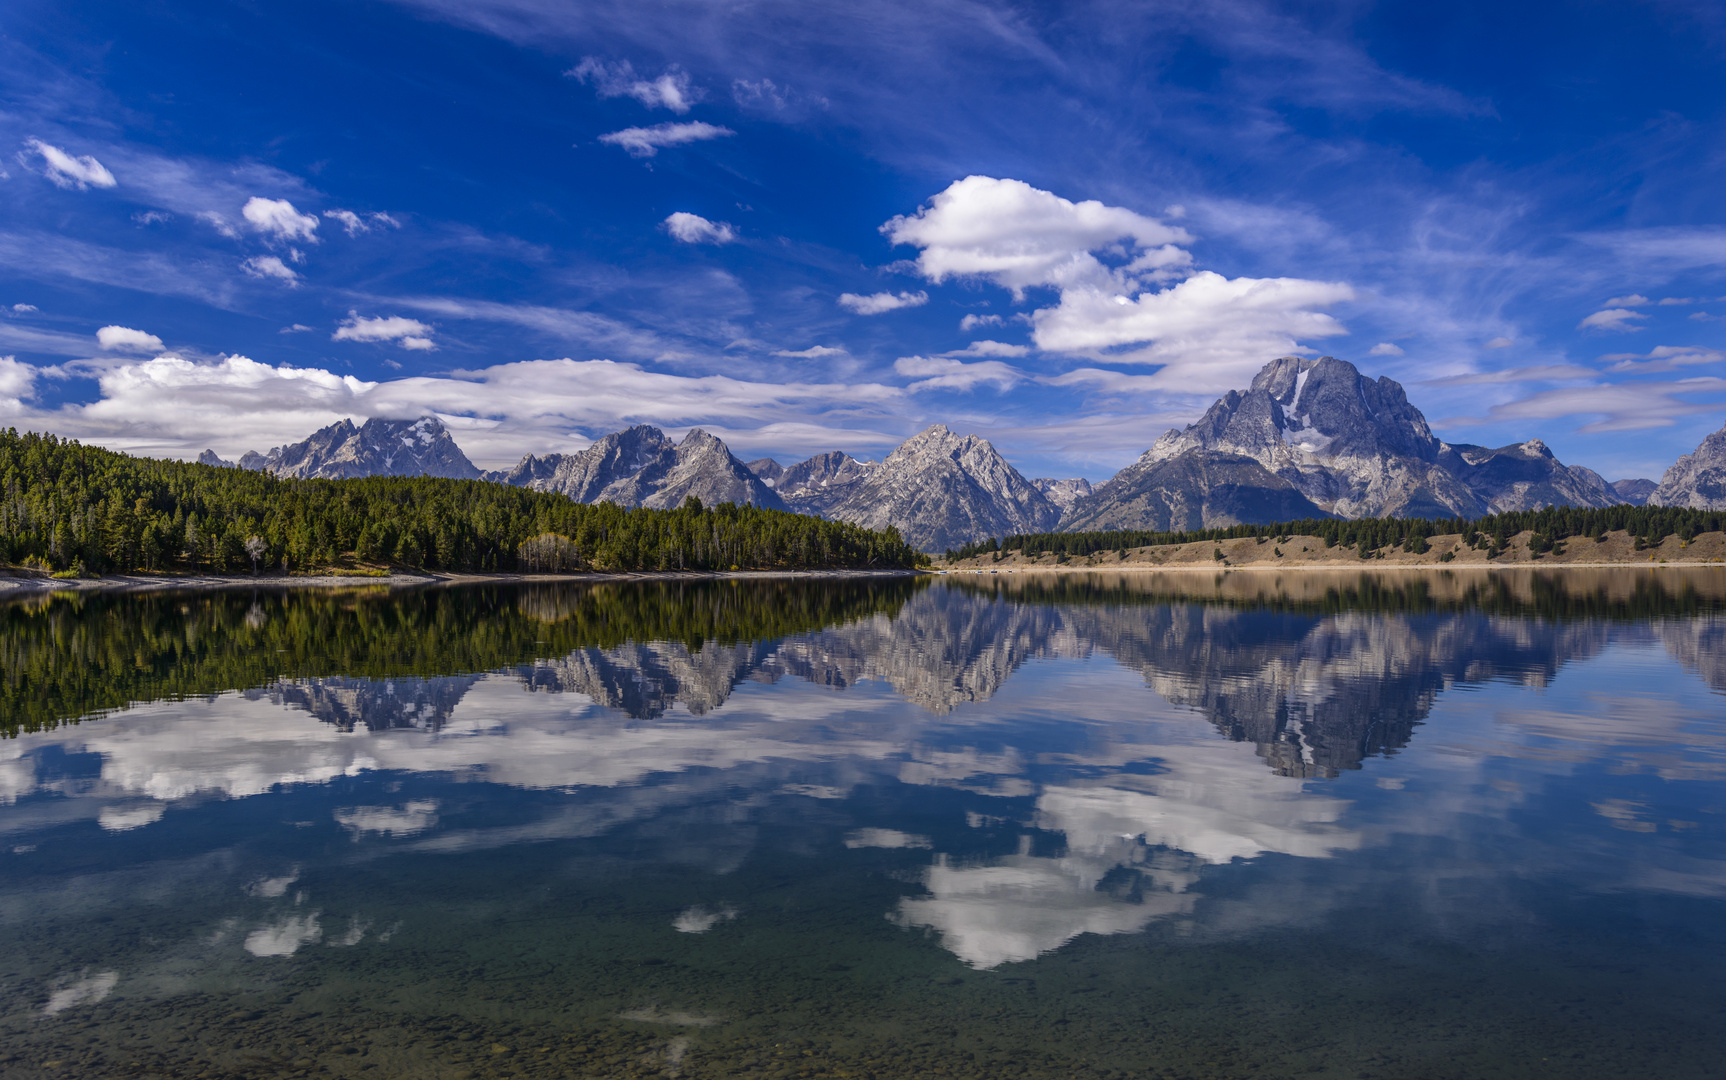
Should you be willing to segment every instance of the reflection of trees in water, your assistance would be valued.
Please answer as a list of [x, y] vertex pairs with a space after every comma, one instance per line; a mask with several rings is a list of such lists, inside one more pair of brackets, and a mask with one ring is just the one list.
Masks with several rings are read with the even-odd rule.
[[[840, 688], [868, 678], [886, 681], [903, 697], [938, 715], [992, 697], [1027, 659], [1042, 656], [1080, 658], [1099, 650], [1142, 677], [1163, 699], [1201, 711], [1229, 740], [1253, 742], [1274, 773], [1292, 777], [1328, 777], [1404, 747], [1446, 686], [1504, 679], [1543, 686], [1569, 660], [1595, 655], [1614, 633], [1602, 620], [1559, 621], [1457, 613], [1323, 615], [1295, 610], [1186, 603], [1146, 605], [1023, 603], [1000, 593], [936, 588], [916, 593], [897, 608], [813, 632], [770, 641], [732, 643], [628, 642], [608, 648], [590, 647], [510, 669], [535, 691], [576, 692], [636, 719], [657, 719], [678, 705], [699, 716], [716, 710], [744, 680], [770, 682], [787, 677]], [[448, 715], [466, 682], [396, 679], [364, 690], [365, 679], [301, 680], [281, 697], [334, 723], [388, 728]], [[1713, 661], [1705, 630], [1674, 631], [1700, 664]], [[1687, 620], [1673, 627], [1706, 626], [1707, 621]], [[562, 602], [553, 594], [535, 603]]]
[[1201, 710], [1229, 739], [1254, 742], [1275, 773], [1327, 777], [1406, 745], [1445, 686], [1501, 678], [1544, 683], [1565, 660], [1597, 653], [1619, 623], [1665, 612], [1656, 632], [1670, 651], [1718, 688], [1726, 685], [1721, 620], [1706, 614], [1726, 608], [1726, 575], [1709, 571], [1532, 571], [1488, 574], [1103, 574], [1063, 577], [1003, 576], [931, 587], [924, 581], [664, 581], [544, 586], [78, 597], [0, 606], [0, 715], [14, 732], [137, 702], [258, 686], [345, 729], [438, 726], [460, 700], [473, 672], [511, 670], [537, 691], [576, 691], [639, 720], [660, 717], [677, 704], [700, 716], [720, 707], [742, 681], [796, 678], [835, 688], [874, 678], [936, 715], [991, 697], [1028, 658], [1106, 652], [1169, 701]]
[[138, 702], [176, 699], [272, 685], [283, 679], [438, 677], [499, 670], [588, 647], [611, 648], [632, 641], [685, 641], [693, 653], [703, 642], [770, 640], [893, 610], [926, 583], [908, 578], [740, 582], [703, 580], [587, 584], [535, 587], [492, 585], [439, 588], [269, 589], [187, 593], [61, 593], [0, 606], [0, 736], [40, 730]]

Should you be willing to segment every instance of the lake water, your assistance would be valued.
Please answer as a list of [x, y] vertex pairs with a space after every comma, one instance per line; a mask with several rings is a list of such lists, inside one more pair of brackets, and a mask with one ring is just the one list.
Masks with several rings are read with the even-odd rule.
[[0, 607], [0, 1075], [32, 1077], [1505, 1077], [1703, 1077], [1726, 1070], [1726, 572], [1629, 570], [1460, 574], [1213, 574], [625, 584], [46, 598]]

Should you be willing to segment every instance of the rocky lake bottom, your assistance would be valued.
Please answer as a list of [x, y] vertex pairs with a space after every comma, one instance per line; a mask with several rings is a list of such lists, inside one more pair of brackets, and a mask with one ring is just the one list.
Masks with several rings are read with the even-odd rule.
[[9, 1077], [1553, 1077], [1726, 1075], [1726, 799], [1726, 570], [1696, 569], [1409, 575], [1065, 575], [1035, 580], [666, 582], [38, 597], [0, 607], [0, 1072]]

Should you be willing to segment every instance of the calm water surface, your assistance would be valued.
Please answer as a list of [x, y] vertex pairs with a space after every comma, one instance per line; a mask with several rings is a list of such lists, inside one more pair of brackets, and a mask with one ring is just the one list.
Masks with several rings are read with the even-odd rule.
[[1434, 576], [1267, 574], [616, 585], [45, 599], [0, 607], [0, 1075], [11, 1077], [1473, 1077], [1710, 1077], [1726, 1069], [1726, 573], [1629, 571]]

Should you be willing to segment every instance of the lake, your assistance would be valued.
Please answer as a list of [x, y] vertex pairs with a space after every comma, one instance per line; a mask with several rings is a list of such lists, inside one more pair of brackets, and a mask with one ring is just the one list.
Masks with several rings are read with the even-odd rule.
[[8, 1077], [1338, 1077], [1702, 1077], [1726, 1075], [1726, 572], [1701, 569], [1466, 573], [1218, 573], [664, 582], [39, 597], [0, 605], [0, 1071]]

